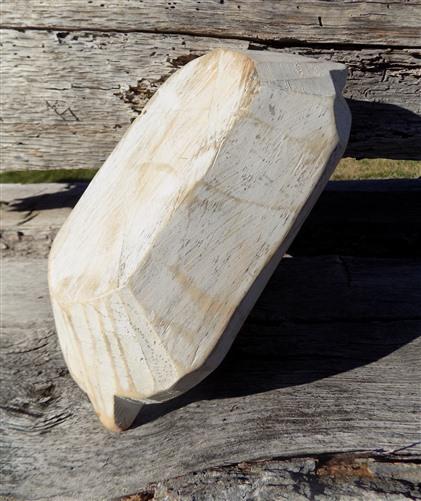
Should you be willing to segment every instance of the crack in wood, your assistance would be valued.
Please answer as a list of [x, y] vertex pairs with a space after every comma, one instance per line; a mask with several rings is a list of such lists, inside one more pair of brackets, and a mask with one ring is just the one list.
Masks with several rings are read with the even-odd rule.
[[323, 41], [308, 41], [297, 38], [291, 36], [287, 37], [265, 38], [246, 36], [238, 34], [232, 35], [226, 33], [218, 34], [203, 32], [198, 33], [194, 31], [184, 30], [137, 29], [120, 29], [116, 28], [84, 26], [72, 27], [63, 27], [55, 25], [50, 25], [46, 27], [42, 27], [34, 25], [26, 25], [22, 26], [10, 24], [0, 24], [0, 30], [11, 30], [24, 33], [28, 31], [54, 32], [63, 33], [63, 29], [68, 33], [87, 33], [114, 34], [141, 34], [201, 37], [201, 38], [235, 40], [249, 42], [257, 47], [261, 44], [271, 48], [280, 48], [303, 47], [321, 49], [328, 47], [335, 50], [382, 49], [388, 49], [392, 48], [398, 50], [421, 48], [421, 43], [402, 44], [378, 43], [345, 42]]

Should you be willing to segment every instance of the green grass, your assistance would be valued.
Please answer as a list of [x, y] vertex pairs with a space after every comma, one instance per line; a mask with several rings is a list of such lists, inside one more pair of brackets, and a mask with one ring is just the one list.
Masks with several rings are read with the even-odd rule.
[[53, 182], [62, 183], [78, 181], [90, 181], [96, 173], [98, 169], [52, 169], [50, 170], [40, 170], [18, 171], [8, 171], [0, 173], [0, 183], [46, 183]]
[[421, 161], [396, 160], [380, 159], [369, 159], [357, 160], [350, 158], [344, 158], [339, 163], [332, 177], [335, 180], [373, 179], [421, 178]]
[[[394, 160], [382, 159], [369, 159], [357, 160], [350, 158], [343, 158], [332, 176], [332, 180], [377, 179], [416, 178], [421, 177], [421, 161]], [[16, 171], [0, 172], [0, 183], [35, 183], [58, 182], [90, 181], [97, 171], [96, 169], [54, 169], [50, 170]]]

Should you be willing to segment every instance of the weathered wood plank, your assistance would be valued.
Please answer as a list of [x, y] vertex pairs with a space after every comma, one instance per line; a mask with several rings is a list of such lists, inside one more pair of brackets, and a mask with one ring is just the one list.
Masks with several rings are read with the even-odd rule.
[[[3, 34], [3, 69], [6, 76], [1, 94], [2, 106], [2, 168], [10, 170], [27, 169], [99, 167], [127, 128], [162, 82], [181, 65], [213, 48], [221, 47], [262, 49], [266, 47], [244, 41], [185, 36], [132, 33], [61, 32], [5, 30]], [[282, 49], [271, 49], [330, 59], [345, 63], [350, 71], [345, 93], [353, 115], [353, 127], [346, 156], [379, 157], [420, 159], [419, 137], [421, 137], [421, 89], [419, 85], [419, 51], [414, 49], [334, 49], [314, 47], [290, 47]]]
[[222, 365], [197, 388], [173, 402], [147, 408], [138, 418], [136, 427], [122, 435], [106, 432], [97, 422], [85, 397], [68, 375], [58, 347], [49, 305], [46, 278], [46, 261], [42, 259], [3, 259], [5, 270], [2, 302], [7, 313], [3, 321], [2, 350], [2, 494], [31, 499], [44, 499], [54, 496], [68, 496], [74, 499], [98, 499], [138, 492], [148, 483], [215, 466], [272, 457], [299, 456], [359, 450], [383, 456], [403, 449], [408, 459], [420, 453], [418, 416], [421, 410], [420, 379], [421, 348], [419, 306], [421, 298], [421, 261], [415, 260], [371, 259], [321, 257], [284, 259]]
[[398, 501], [410, 499], [417, 499], [421, 497], [421, 468], [416, 462], [404, 457], [400, 461], [398, 455], [394, 454], [387, 458], [383, 455], [377, 458], [365, 456], [358, 454], [332, 455], [313, 458], [312, 457], [252, 462], [243, 462], [239, 464], [209, 469], [152, 484], [131, 497], [122, 498], [121, 501], [142, 501], [146, 499], [157, 501], [166, 501], [173, 499], [188, 501], [206, 501], [210, 500], [227, 501], [259, 500], [268, 501], [283, 499], [297, 501], [306, 501], [310, 500], [325, 501], [339, 500], [392, 499]]
[[41, 2], [34, 0], [4, 0], [3, 5], [3, 24], [20, 28], [33, 27], [48, 29], [75, 30], [86, 29], [177, 33], [237, 38], [331, 44], [371, 44], [420, 46], [421, 4], [418, 0], [384, 0], [351, 2], [347, 1], [297, 0], [289, 1], [267, 0], [263, 2], [259, 0], [185, 0], [181, 1], [153, 0], [129, 0], [117, 1], [89, 0], [48, 0]]
[[[326, 254], [342, 254], [358, 256], [397, 257], [415, 257], [419, 255], [421, 244], [421, 180], [336, 181], [329, 183], [288, 251], [292, 256], [304, 256]], [[47, 257], [53, 238], [86, 187], [86, 183], [63, 184], [49, 183], [28, 185], [12, 184], [1, 185], [0, 242], [1, 256], [6, 257], [20, 256]]]

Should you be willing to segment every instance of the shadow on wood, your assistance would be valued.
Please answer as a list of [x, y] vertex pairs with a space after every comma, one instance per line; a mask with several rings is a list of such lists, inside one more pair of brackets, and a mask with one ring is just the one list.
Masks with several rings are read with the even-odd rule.
[[19, 212], [51, 210], [65, 208], [73, 208], [87, 187], [89, 183], [81, 182], [70, 182], [65, 184], [63, 183], [57, 184], [58, 191], [50, 193], [44, 193], [15, 200], [9, 204], [9, 210]]
[[289, 253], [294, 256], [304, 256], [328, 254], [387, 257], [420, 257], [421, 243], [421, 180], [400, 180], [359, 181], [340, 181], [330, 182], [317, 203], [289, 249]]
[[[289, 253], [295, 256], [305, 256], [325, 254], [338, 254], [359, 256], [404, 257], [419, 256], [421, 247], [421, 232], [419, 222], [421, 218], [421, 180], [414, 180], [342, 181], [330, 182], [318, 201], [289, 249]], [[18, 199], [9, 204], [8, 210], [25, 212], [48, 210], [73, 207], [87, 187], [87, 183], [68, 183], [63, 189], [63, 184], [57, 185], [59, 191]]]
[[386, 103], [347, 99], [347, 102], [352, 114], [352, 126], [347, 149], [344, 155], [359, 159], [366, 158], [380, 158], [410, 160], [421, 160], [420, 140], [421, 136], [421, 118], [418, 114], [396, 105]]
[[[283, 260], [244, 325], [226, 358], [219, 367], [198, 386], [179, 398], [160, 404], [146, 405], [135, 420], [134, 427], [144, 424], [183, 406], [196, 401], [248, 396], [282, 388], [304, 385], [367, 365], [386, 356], [418, 337], [421, 331], [421, 317], [416, 306], [421, 300], [421, 264], [419, 260], [398, 261], [390, 268], [391, 261], [387, 260], [388, 274], [384, 275], [378, 261], [368, 258], [364, 266], [350, 258], [338, 258], [332, 267], [332, 258], [320, 257], [311, 259], [314, 269], [309, 268], [309, 261]], [[370, 262], [376, 265], [370, 273]]]

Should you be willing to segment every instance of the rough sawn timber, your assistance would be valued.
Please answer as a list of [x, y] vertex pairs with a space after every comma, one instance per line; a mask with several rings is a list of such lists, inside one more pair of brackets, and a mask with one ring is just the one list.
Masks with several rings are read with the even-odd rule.
[[86, 397], [69, 376], [58, 345], [48, 298], [45, 259], [3, 258], [4, 283], [2, 291], [3, 316], [1, 409], [2, 435], [2, 494], [27, 499], [46, 499], [65, 495], [73, 499], [103, 499], [141, 491], [149, 483], [212, 467], [266, 458], [317, 455], [357, 451], [393, 461], [416, 459], [420, 454], [419, 414], [421, 410], [420, 379], [421, 348], [419, 307], [421, 296], [421, 264], [419, 260], [332, 257], [288, 258], [282, 262], [236, 340], [229, 355], [218, 369], [198, 387], [175, 402], [151, 408], [139, 417], [134, 428], [123, 434], [108, 433], [97, 420]]
[[130, 124], [141, 112], [145, 104], [159, 87], [178, 67], [213, 48], [259, 49], [293, 53], [340, 62], [347, 65], [349, 74], [344, 94], [353, 113], [353, 125], [346, 156], [421, 159], [420, 139], [421, 135], [420, 49], [411, 48], [288, 46], [271, 47], [237, 39], [220, 39], [194, 36], [135, 33], [41, 30], [4, 30], [2, 34], [3, 70], [7, 78], [3, 78], [1, 95], [2, 125], [2, 169], [12, 170], [60, 168], [100, 167]]
[[83, 0], [4, 0], [2, 4], [2, 24], [9, 27], [69, 30], [92, 29], [99, 31], [132, 31], [188, 34], [263, 40], [329, 44], [356, 44], [394, 46], [420, 46], [421, 4], [418, 0], [386, 0], [368, 1], [276, 0], [199, 0], [168, 1], [164, 0], [92, 0], [88, 2]]

